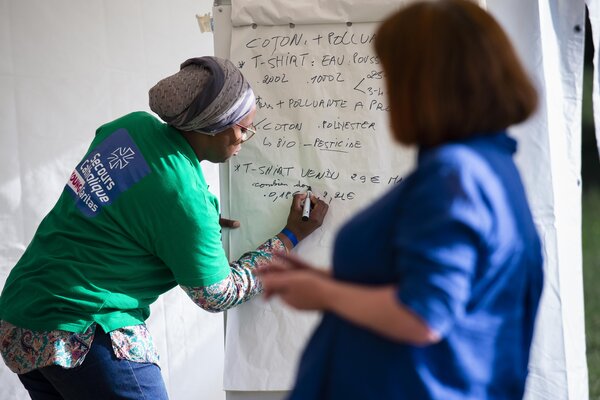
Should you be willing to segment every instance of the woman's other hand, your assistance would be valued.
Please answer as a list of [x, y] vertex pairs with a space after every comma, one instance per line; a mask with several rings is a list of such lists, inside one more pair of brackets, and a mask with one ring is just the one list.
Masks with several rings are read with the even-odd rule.
[[336, 281], [324, 271], [315, 268], [296, 257], [291, 255], [276, 255], [270, 263], [258, 269], [255, 273], [261, 277], [265, 296], [268, 298], [274, 295], [278, 296], [291, 307], [302, 310], [330, 311], [347, 320], [393, 340], [418, 346], [430, 345], [441, 340], [441, 336], [430, 328], [419, 316], [400, 302], [397, 297], [397, 287], [392, 285], [372, 286]]
[[328, 272], [314, 267], [306, 263], [297, 257], [290, 255], [280, 254], [276, 254], [270, 263], [257, 269], [255, 273], [261, 278], [264, 290], [265, 297], [269, 298], [274, 295], [280, 296], [282, 300], [290, 306], [300, 310], [323, 310], [325, 305], [325, 297], [320, 294], [326, 293], [326, 286], [331, 279]]
[[238, 220], [228, 219], [220, 217], [219, 220], [219, 225], [223, 228], [225, 228], [236, 229], [240, 227], [240, 223]]

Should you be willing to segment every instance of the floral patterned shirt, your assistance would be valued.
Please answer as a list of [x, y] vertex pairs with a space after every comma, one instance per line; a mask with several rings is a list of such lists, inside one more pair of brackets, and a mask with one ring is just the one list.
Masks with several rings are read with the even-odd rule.
[[[72, 368], [81, 365], [93, 342], [96, 324], [92, 324], [84, 333], [75, 333], [62, 330], [44, 331], [33, 331], [16, 326], [6, 321], [0, 321], [0, 352], [8, 368], [20, 375], [36, 369], [52, 365], [58, 365], [65, 368]], [[251, 271], [271, 259], [273, 253], [286, 251], [283, 242], [276, 236], [264, 243], [255, 250], [244, 254], [235, 262], [230, 265], [231, 271], [228, 277], [214, 284], [204, 287], [194, 287], [180, 286], [198, 306], [210, 312], [220, 312], [245, 302], [262, 291], [262, 284]], [[118, 358], [138, 362], [159, 363], [159, 357], [151, 336], [145, 324], [120, 328], [110, 332], [113, 351]]]

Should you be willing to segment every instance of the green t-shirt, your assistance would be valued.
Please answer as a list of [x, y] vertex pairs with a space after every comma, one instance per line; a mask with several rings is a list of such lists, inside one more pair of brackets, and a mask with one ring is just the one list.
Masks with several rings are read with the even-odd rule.
[[141, 323], [149, 316], [149, 306], [160, 295], [178, 284], [188, 286], [206, 286], [224, 279], [230, 270], [221, 242], [217, 198], [209, 192], [195, 153], [179, 132], [145, 112], [136, 112], [99, 127], [87, 154], [71, 175], [57, 203], [41, 223], [31, 243], [8, 277], [0, 299], [0, 318], [18, 326], [34, 330], [49, 330], [60, 329], [82, 333], [95, 321], [106, 331]]

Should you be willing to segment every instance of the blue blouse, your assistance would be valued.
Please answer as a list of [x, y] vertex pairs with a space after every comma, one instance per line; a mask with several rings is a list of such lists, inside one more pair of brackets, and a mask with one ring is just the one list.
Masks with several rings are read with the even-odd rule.
[[420, 151], [417, 169], [394, 189], [343, 227], [337, 236], [333, 260], [334, 276], [338, 280], [369, 285], [397, 285], [397, 299], [443, 337], [437, 344], [420, 347], [389, 340], [327, 312], [304, 351], [291, 399], [478, 399], [521, 399], [523, 395], [532, 334], [543, 282], [541, 247], [519, 174], [512, 158], [517, 142], [501, 132]]

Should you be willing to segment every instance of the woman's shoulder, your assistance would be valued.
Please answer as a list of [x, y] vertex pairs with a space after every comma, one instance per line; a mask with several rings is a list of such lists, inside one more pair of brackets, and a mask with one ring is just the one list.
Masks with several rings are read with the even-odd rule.
[[516, 150], [517, 145], [515, 140], [510, 137], [503, 131], [493, 133], [478, 135], [462, 140], [453, 141], [431, 148], [421, 149], [419, 153], [419, 165], [428, 165], [434, 167], [444, 165], [448, 167], [463, 168], [473, 165], [481, 166], [487, 164], [490, 158], [499, 158], [506, 161], [511, 159]]
[[440, 167], [460, 169], [463, 165], [464, 162], [472, 162], [479, 158], [475, 149], [465, 142], [451, 142], [434, 148], [422, 150], [419, 155], [419, 167], [426, 168], [442, 168]]
[[137, 127], [138, 128], [143, 128], [150, 127], [155, 129], [167, 125], [161, 121], [157, 118], [151, 114], [145, 111], [135, 111], [128, 114], [123, 115], [111, 121], [104, 124], [100, 128], [100, 130], [122, 127], [127, 128]]
[[140, 122], [154, 123], [163, 124], [163, 122], [153, 115], [145, 111], [135, 111], [129, 113], [122, 116], [116, 120], [131, 120], [135, 121]]
[[442, 208], [453, 209], [459, 206], [463, 208], [478, 209], [485, 206], [489, 192], [496, 192], [501, 182], [497, 172], [487, 159], [485, 152], [469, 143], [461, 142], [453, 142], [420, 153], [418, 165], [416, 169], [406, 182], [408, 186], [403, 195], [415, 204], [420, 204], [424, 209], [426, 204], [434, 208]]
[[189, 186], [190, 182], [198, 181], [198, 186], [205, 186], [199, 162], [188, 144], [178, 131], [163, 122], [150, 113], [143, 111], [135, 111], [120, 117], [100, 127], [97, 132], [95, 141], [99, 144], [110, 139], [114, 144], [114, 148], [118, 147], [131, 157], [138, 154], [142, 156], [144, 164], [153, 172], [144, 180], [154, 181], [154, 185], [162, 186], [164, 190], [169, 189], [174, 192], [182, 191]]
[[429, 180], [442, 179], [452, 176], [458, 178], [462, 181], [471, 181], [486, 184], [498, 178], [499, 171], [505, 166], [513, 164], [512, 155], [514, 151], [510, 138], [489, 136], [476, 138], [470, 140], [451, 142], [434, 148], [421, 151], [419, 155], [418, 169], [422, 175], [429, 176]]

